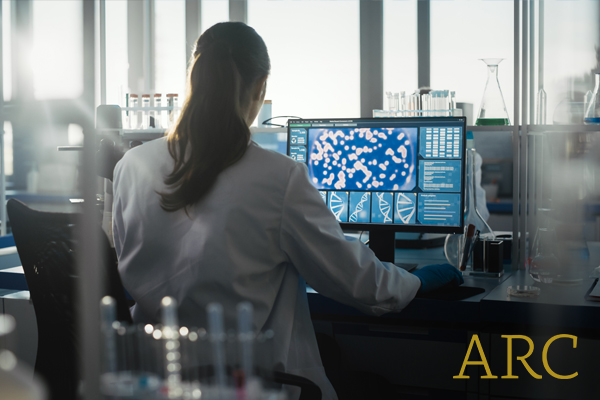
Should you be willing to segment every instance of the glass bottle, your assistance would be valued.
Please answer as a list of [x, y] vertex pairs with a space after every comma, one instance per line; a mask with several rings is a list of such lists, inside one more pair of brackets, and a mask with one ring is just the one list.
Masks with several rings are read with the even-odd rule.
[[584, 117], [584, 124], [600, 124], [600, 71], [595, 74], [595, 85], [594, 90], [589, 101], [586, 106]]
[[[464, 217], [464, 225], [474, 224], [476, 230], [480, 230], [480, 238], [494, 238], [494, 234], [491, 228], [483, 218], [477, 209], [476, 182], [476, 172], [475, 161], [476, 151], [473, 147], [466, 150], [467, 155], [466, 166], [465, 198]], [[463, 234], [451, 234], [446, 237], [444, 248], [445, 254], [449, 263], [457, 267], [460, 258], [459, 255], [462, 248], [463, 238]]]
[[498, 79], [498, 65], [504, 59], [498, 58], [492, 59], [480, 59], [488, 66], [488, 76], [477, 120], [475, 125], [479, 126], [498, 125], [510, 125], [508, 115]]

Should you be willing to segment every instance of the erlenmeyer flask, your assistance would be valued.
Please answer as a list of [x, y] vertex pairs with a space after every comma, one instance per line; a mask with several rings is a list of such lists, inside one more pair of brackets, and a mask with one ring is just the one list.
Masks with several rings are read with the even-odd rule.
[[489, 59], [482, 59], [488, 67], [488, 76], [480, 108], [476, 122], [476, 126], [497, 125], [510, 125], [508, 115], [498, 79], [498, 65], [503, 59], [497, 58]]
[[584, 124], [600, 124], [600, 71], [595, 74], [595, 86], [594, 90], [585, 106], [584, 119]]

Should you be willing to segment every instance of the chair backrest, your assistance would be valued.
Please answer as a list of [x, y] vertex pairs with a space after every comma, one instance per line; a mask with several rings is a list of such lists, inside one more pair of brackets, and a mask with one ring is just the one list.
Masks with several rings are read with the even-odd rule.
[[[78, 348], [76, 315], [77, 307], [77, 289], [78, 273], [76, 263], [78, 214], [43, 212], [31, 209], [18, 200], [12, 199], [7, 202], [7, 211], [15, 241], [35, 311], [38, 329], [38, 348], [35, 368], [36, 372], [45, 379], [50, 389], [52, 399], [70, 400], [76, 398], [77, 387], [79, 379], [78, 368]], [[110, 246], [108, 239], [103, 233], [101, 237], [101, 248], [105, 263], [106, 294], [115, 298], [117, 305], [117, 318], [122, 321], [132, 322], [125, 294], [118, 272], [116, 253]]]

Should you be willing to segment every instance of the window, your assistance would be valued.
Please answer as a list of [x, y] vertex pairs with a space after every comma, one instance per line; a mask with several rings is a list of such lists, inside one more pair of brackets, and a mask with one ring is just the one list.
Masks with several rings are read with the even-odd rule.
[[248, 24], [257, 30], [265, 41], [271, 58], [272, 69], [268, 84], [266, 98], [273, 101], [272, 116], [285, 115], [298, 116], [306, 118], [323, 117], [360, 117], [360, 66], [359, 43], [359, 0], [343, 1], [294, 1], [286, 0], [278, 1], [248, 0]]
[[544, 2], [544, 33], [543, 38], [544, 54], [543, 65], [544, 71], [543, 86], [547, 94], [547, 123], [552, 124], [554, 117], [560, 120], [565, 120], [564, 112], [562, 118], [558, 105], [562, 102], [583, 102], [583, 96], [589, 90], [593, 90], [594, 84], [593, 70], [600, 70], [600, 3], [591, 1], [565, 1], [549, 0]]
[[125, 105], [125, 95], [128, 91], [128, 60], [127, 31], [128, 27], [127, 22], [127, 1], [107, 1], [105, 4], [106, 26], [106, 94], [107, 104], [112, 104]]
[[209, 28], [215, 24], [221, 22], [225, 22], [229, 21], [229, 0], [201, 0], [201, 31], [202, 33]]
[[5, 175], [8, 176], [13, 176], [13, 134], [12, 125], [10, 121], [4, 121], [4, 152], [3, 157], [4, 161]]
[[32, 1], [33, 19], [33, 47], [30, 58], [32, 64], [34, 97], [39, 100], [65, 98], [77, 98], [83, 93], [83, 9], [81, 0], [73, 0], [71, 1]]
[[514, 30], [513, 26], [514, 14], [514, 3], [510, 1], [500, 1], [478, 0], [474, 1], [456, 0], [454, 1], [432, 1], [430, 6], [431, 58], [431, 85], [433, 89], [456, 91], [457, 102], [473, 103], [473, 121], [476, 120], [487, 79], [487, 66], [479, 59], [488, 58], [504, 58], [499, 67], [498, 78], [511, 124], [514, 120], [514, 92], [513, 88], [514, 76]]
[[11, 34], [11, 2], [8, 0], [2, 0], [2, 45], [3, 67], [3, 91], [4, 101], [10, 101], [12, 96], [12, 76], [11, 53], [12, 49], [11, 42], [12, 39]]
[[168, 93], [177, 93], [182, 97], [184, 92], [186, 76], [186, 61], [187, 59], [185, 31], [185, 0], [157, 0], [155, 3], [155, 35], [154, 39], [155, 51], [155, 91], [164, 95]]
[[413, 93], [418, 87], [418, 79], [417, 40], [417, 0], [402, 1], [390, 0], [384, 0], [383, 7], [384, 24], [383, 37], [384, 93], [384, 107], [386, 106], [385, 91]]

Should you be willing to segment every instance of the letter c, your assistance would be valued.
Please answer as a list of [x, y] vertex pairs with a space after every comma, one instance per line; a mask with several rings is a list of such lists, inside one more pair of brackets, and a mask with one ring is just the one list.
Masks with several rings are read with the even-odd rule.
[[573, 348], [577, 348], [577, 337], [572, 335], [563, 334], [557, 335], [549, 339], [546, 343], [544, 347], [542, 357], [544, 366], [546, 370], [549, 374], [555, 378], [560, 379], [571, 379], [577, 376], [579, 372], [576, 372], [570, 375], [560, 375], [551, 370], [550, 366], [549, 366], [547, 358], [549, 347], [555, 340], [562, 338], [571, 338], [573, 341]]

